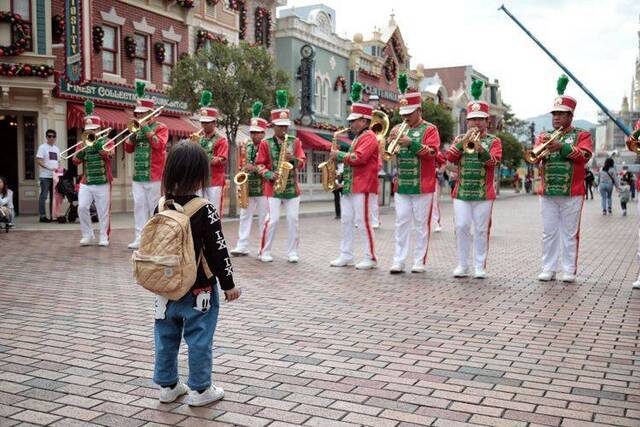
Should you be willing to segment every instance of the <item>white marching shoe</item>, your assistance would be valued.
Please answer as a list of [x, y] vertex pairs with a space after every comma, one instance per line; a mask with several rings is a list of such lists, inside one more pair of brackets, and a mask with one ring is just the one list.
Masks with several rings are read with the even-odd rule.
[[475, 270], [474, 275], [473, 277], [477, 279], [485, 279], [487, 276], [487, 274], [484, 268], [480, 267], [476, 267]]
[[442, 227], [440, 225], [436, 225], [433, 230], [434, 232], [438, 233], [442, 231]]
[[89, 246], [93, 244], [94, 237], [92, 236], [88, 237], [84, 237], [79, 241], [80, 246]]
[[403, 264], [394, 262], [390, 268], [389, 273], [392, 274], [400, 274], [405, 272], [405, 268]]
[[259, 257], [260, 261], [267, 263], [267, 262], [271, 262], [273, 261], [273, 257], [269, 254], [271, 253], [264, 253]]
[[576, 275], [569, 273], [564, 273], [562, 277], [562, 282], [567, 283], [574, 283], [576, 280]]
[[140, 242], [139, 238], [137, 238], [127, 246], [129, 250], [130, 249], [139, 249], [140, 243]]
[[459, 265], [454, 269], [453, 273], [453, 277], [457, 278], [461, 278], [468, 277], [470, 273], [468, 267], [467, 267]]
[[189, 396], [187, 402], [189, 406], [204, 406], [210, 403], [220, 400], [224, 397], [224, 392], [223, 388], [212, 385], [208, 389], [202, 393], [198, 393], [197, 391], [193, 390], [189, 390]]
[[109, 246], [109, 242], [108, 238], [104, 237], [106, 238], [100, 238], [99, 242], [99, 246], [103, 247], [107, 247]]
[[426, 267], [424, 263], [420, 262], [421, 263], [414, 263], [411, 270], [412, 273], [423, 273], [426, 271]]
[[538, 280], [541, 281], [545, 282], [555, 280], [555, 276], [556, 276], [555, 272], [551, 271], [542, 271], [538, 276]]
[[290, 255], [288, 258], [288, 262], [291, 263], [298, 263], [299, 261], [299, 256], [297, 255]]
[[170, 387], [161, 387], [159, 398], [160, 402], [165, 403], [169, 403], [173, 402], [183, 395], [189, 392], [188, 388], [183, 382], [178, 382], [172, 390]]
[[353, 259], [349, 259], [342, 256], [339, 256], [338, 258], [330, 262], [330, 266], [333, 267], [340, 267], [351, 266], [355, 265], [354, 261]]
[[230, 251], [230, 254], [234, 256], [246, 256], [249, 254], [249, 250], [238, 247], [236, 247]]
[[634, 282], [633, 281], [632, 288], [633, 289], [640, 289], [640, 277], [639, 279]]
[[377, 268], [377, 262], [370, 259], [363, 259], [365, 260], [361, 261], [355, 265], [355, 268], [359, 270], [367, 270]]

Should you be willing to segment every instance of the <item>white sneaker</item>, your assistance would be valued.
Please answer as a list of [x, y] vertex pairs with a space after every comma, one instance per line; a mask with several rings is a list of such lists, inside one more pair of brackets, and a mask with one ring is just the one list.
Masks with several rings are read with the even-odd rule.
[[360, 262], [355, 265], [355, 268], [359, 270], [367, 270], [377, 268], [377, 262], [370, 259], [364, 259], [364, 260]]
[[245, 256], [249, 254], [249, 250], [240, 248], [241, 247], [236, 247], [230, 251], [230, 254], [234, 256]]
[[138, 239], [136, 239], [128, 245], [128, 248], [131, 249], [139, 249], [140, 244], [140, 240]]
[[187, 402], [189, 406], [204, 406], [210, 403], [220, 400], [224, 397], [224, 392], [223, 388], [211, 385], [211, 387], [202, 393], [198, 393], [197, 391], [193, 390], [189, 390], [189, 396]]
[[438, 233], [442, 231], [442, 227], [440, 225], [436, 225], [433, 230], [434, 232]]
[[185, 394], [189, 391], [188, 387], [182, 382], [178, 382], [178, 384], [172, 389], [168, 387], [161, 387], [159, 399], [161, 403], [170, 403], [175, 401], [181, 396]]
[[299, 256], [297, 255], [292, 255], [288, 257], [288, 262], [291, 263], [298, 263], [299, 261]]
[[573, 274], [568, 273], [564, 273], [562, 278], [562, 282], [569, 283], [574, 283], [576, 280], [576, 276]]
[[273, 261], [273, 257], [268, 253], [264, 253], [259, 257], [260, 261], [267, 263], [267, 262], [271, 262]]
[[424, 273], [426, 270], [425, 264], [421, 263], [415, 263], [412, 267], [411, 272], [414, 273]]
[[99, 242], [99, 246], [103, 247], [107, 247], [109, 246], [109, 242], [108, 238], [101, 238]]
[[460, 265], [458, 265], [454, 270], [452, 275], [456, 278], [462, 278], [467, 277], [469, 276], [469, 272], [468, 268]]
[[632, 288], [633, 289], [640, 289], [640, 277], [639, 279], [634, 282], [633, 281]]
[[405, 272], [405, 269], [403, 264], [399, 263], [393, 263], [389, 271], [390, 274], [400, 274]]
[[540, 273], [537, 280], [545, 282], [555, 280], [555, 272], [551, 271], [544, 271]]
[[485, 279], [487, 275], [486, 271], [481, 267], [476, 267], [475, 270], [474, 275], [473, 277], [477, 279]]
[[89, 246], [93, 244], [93, 240], [95, 238], [92, 236], [88, 237], [83, 237], [80, 241], [80, 246]]
[[376, 224], [371, 226], [373, 227], [371, 228], [375, 229], [379, 229], [381, 224]]
[[330, 266], [333, 267], [339, 267], [352, 266], [355, 264], [353, 259], [348, 259], [341, 256], [338, 257], [338, 258], [330, 262]]

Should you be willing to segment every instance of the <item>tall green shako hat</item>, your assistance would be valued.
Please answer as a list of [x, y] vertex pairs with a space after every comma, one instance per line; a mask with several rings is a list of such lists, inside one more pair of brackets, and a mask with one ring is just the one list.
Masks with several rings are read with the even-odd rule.
[[210, 106], [212, 98], [212, 92], [207, 90], [203, 90], [201, 94], [199, 105], [199, 121], [202, 123], [217, 121], [218, 115], [218, 110]]
[[484, 82], [481, 80], [473, 80], [471, 87], [471, 95], [473, 99], [467, 105], [467, 119], [476, 118], [489, 118], [489, 107], [488, 103], [480, 99], [482, 95]]
[[408, 85], [408, 78], [406, 73], [400, 73], [398, 76], [397, 85], [400, 92], [399, 101], [400, 107], [399, 111], [400, 115], [406, 115], [411, 113], [421, 106], [421, 96], [419, 92], [411, 92], [407, 93]]
[[278, 108], [271, 110], [271, 121], [273, 125], [280, 126], [291, 126], [290, 115], [291, 117], [290, 110], [286, 107], [288, 107], [288, 90], [276, 90], [276, 104]]
[[84, 126], [84, 130], [93, 130], [98, 129], [102, 127], [102, 121], [100, 117], [94, 114], [94, 104], [90, 99], [84, 102], [85, 109]]
[[351, 106], [350, 114], [347, 118], [348, 122], [354, 120], [361, 118], [365, 118], [370, 120], [372, 117], [373, 106], [365, 103], [360, 102], [361, 100], [361, 95], [363, 88], [362, 84], [358, 82], [353, 82], [351, 89], [350, 98], [352, 103]]
[[557, 97], [555, 99], [553, 109], [552, 107], [551, 112], [569, 112], [573, 113], [577, 105], [577, 101], [572, 97], [563, 94], [564, 93], [569, 82], [569, 78], [565, 75], [561, 75], [558, 79], [556, 89], [557, 93]]
[[143, 113], [150, 112], [155, 110], [155, 103], [152, 99], [145, 96], [145, 88], [146, 84], [141, 81], [136, 81], [136, 88], [137, 102], [136, 106], [134, 110], [135, 113]]
[[263, 103], [260, 101], [255, 101], [252, 106], [252, 117], [250, 121], [250, 125], [249, 132], [266, 132], [268, 125], [268, 121], [260, 117], [263, 107]]

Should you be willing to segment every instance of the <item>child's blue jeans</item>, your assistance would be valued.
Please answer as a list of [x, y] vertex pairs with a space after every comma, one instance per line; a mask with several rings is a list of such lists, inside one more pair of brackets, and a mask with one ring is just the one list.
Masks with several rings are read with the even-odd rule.
[[169, 386], [178, 382], [178, 354], [181, 341], [183, 335], [188, 348], [189, 377], [187, 384], [191, 390], [201, 390], [209, 388], [211, 383], [212, 363], [212, 343], [219, 311], [219, 303], [217, 285], [211, 288], [195, 289], [189, 292], [178, 301], [171, 301], [156, 295], [156, 316], [154, 332], [155, 338], [155, 365], [153, 381], [160, 386]]

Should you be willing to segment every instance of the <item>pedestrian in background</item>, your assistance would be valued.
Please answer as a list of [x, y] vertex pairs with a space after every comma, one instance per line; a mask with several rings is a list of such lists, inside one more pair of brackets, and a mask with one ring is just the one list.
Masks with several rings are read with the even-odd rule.
[[[56, 144], [56, 131], [49, 128], [46, 132], [46, 142], [39, 146], [36, 156], [36, 161], [39, 166], [39, 181], [40, 185], [39, 208], [39, 212], [40, 222], [51, 222], [53, 203], [53, 171], [59, 168], [60, 151]], [[46, 216], [46, 203], [48, 196], [50, 200], [50, 217]]]
[[627, 178], [622, 178], [620, 182], [619, 189], [619, 194], [622, 212], [623, 212], [623, 216], [627, 216], [627, 203], [629, 202], [631, 194], [631, 187], [630, 183]]
[[593, 194], [593, 189], [595, 178], [595, 177], [592, 171], [587, 167], [585, 169], [585, 179], [586, 197], [587, 201], [589, 198], [589, 194], [592, 201], [594, 197]]
[[612, 214], [612, 197], [613, 187], [618, 188], [619, 184], [615, 171], [614, 160], [611, 158], [607, 158], [602, 169], [599, 174], [599, 190], [601, 197], [601, 203], [603, 215]]

